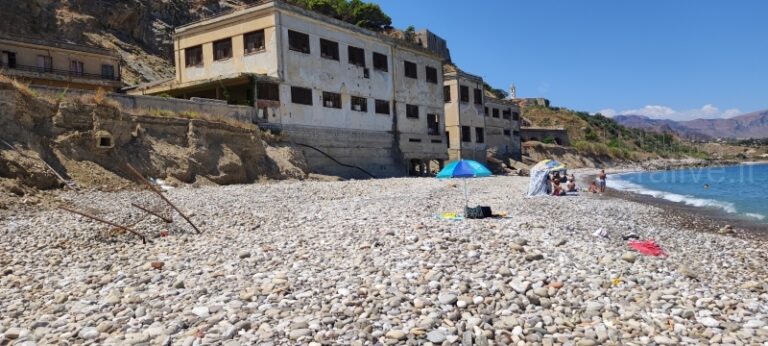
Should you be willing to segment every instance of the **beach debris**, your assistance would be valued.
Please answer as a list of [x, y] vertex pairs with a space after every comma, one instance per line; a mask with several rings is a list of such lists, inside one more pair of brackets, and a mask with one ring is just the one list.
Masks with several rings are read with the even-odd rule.
[[61, 205], [58, 208], [69, 212], [75, 214], [106, 224], [121, 230], [129, 232], [136, 235], [142, 239], [143, 244], [146, 244], [146, 237], [142, 234], [128, 227], [106, 220], [84, 212], [80, 211]]
[[203, 233], [197, 228], [197, 227], [189, 218], [186, 214], [182, 212], [182, 211], [163, 195], [163, 192], [145, 178], [130, 164], [125, 164], [129, 172], [138, 180], [151, 191], [153, 192], [178, 213], [181, 217], [185, 219], [190, 226], [199, 234]]
[[669, 255], [657, 244], [652, 240], [645, 241], [630, 241], [628, 244], [630, 247], [641, 253], [645, 255], [665, 257]]
[[608, 231], [603, 228], [598, 228], [593, 234], [593, 236], [598, 237], [604, 238], [608, 238]]
[[613, 286], [617, 286], [623, 283], [623, 282], [622, 278], [618, 277], [617, 278], [613, 278], [611, 281], [611, 283]]

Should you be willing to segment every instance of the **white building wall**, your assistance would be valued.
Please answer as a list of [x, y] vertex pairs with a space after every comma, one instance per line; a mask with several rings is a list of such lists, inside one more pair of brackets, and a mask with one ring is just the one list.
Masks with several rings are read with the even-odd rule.
[[[281, 98], [280, 123], [291, 125], [308, 125], [326, 127], [335, 127], [361, 130], [392, 131], [392, 115], [375, 114], [375, 99], [391, 101], [393, 93], [391, 51], [388, 45], [374, 38], [351, 32], [320, 22], [286, 13], [281, 13], [279, 30], [282, 36], [280, 49], [282, 62], [284, 83], [281, 87]], [[288, 31], [291, 30], [310, 35], [310, 54], [289, 50]], [[311, 88], [313, 92], [313, 106], [294, 104], [291, 100], [291, 86]], [[320, 38], [339, 43], [339, 61], [322, 58], [320, 52]], [[365, 63], [369, 73], [369, 78], [364, 78], [364, 68], [349, 63], [348, 46], [362, 48], [365, 52]], [[323, 91], [342, 94], [341, 109], [325, 107], [322, 101]], [[373, 69], [373, 51], [389, 56], [389, 73]], [[367, 98], [368, 112], [355, 111], [351, 109], [351, 96]]]

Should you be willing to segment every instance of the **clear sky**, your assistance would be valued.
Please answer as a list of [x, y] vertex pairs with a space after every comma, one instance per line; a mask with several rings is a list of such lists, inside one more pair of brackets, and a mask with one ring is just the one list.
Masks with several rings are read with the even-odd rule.
[[507, 90], [512, 83], [516, 84], [519, 97], [547, 97], [555, 105], [583, 111], [617, 114], [641, 114], [663, 118], [679, 119], [727, 117], [768, 108], [768, 0], [730, 1], [642, 0], [375, 0], [393, 19], [393, 25], [401, 29], [413, 24], [416, 28], [428, 28], [447, 40], [454, 62], [465, 71], [482, 76], [492, 86]]

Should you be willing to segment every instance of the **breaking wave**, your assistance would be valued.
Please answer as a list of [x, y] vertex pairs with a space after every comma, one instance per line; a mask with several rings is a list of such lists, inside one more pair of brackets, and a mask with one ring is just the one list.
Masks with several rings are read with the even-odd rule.
[[[678, 203], [683, 203], [690, 206], [701, 207], [719, 208], [729, 213], [737, 213], [738, 211], [733, 203], [708, 199], [699, 198], [668, 192], [649, 189], [644, 187], [624, 180], [618, 179], [619, 175], [613, 175], [614, 179], [607, 180], [607, 186], [617, 190], [630, 192], [659, 198]], [[762, 220], [765, 216], [757, 214], [747, 214], [748, 216], [757, 218]]]

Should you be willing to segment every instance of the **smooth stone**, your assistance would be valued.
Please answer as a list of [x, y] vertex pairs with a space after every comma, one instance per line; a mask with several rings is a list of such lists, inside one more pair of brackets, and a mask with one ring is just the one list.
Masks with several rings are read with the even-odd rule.
[[452, 305], [456, 303], [457, 299], [458, 299], [456, 295], [448, 293], [444, 294], [442, 294], [438, 296], [438, 301], [443, 305]]
[[290, 331], [289, 336], [289, 338], [292, 340], [300, 339], [299, 338], [311, 335], [312, 331], [309, 329], [297, 329]]
[[446, 340], [446, 336], [441, 331], [437, 330], [433, 330], [427, 334], [427, 338], [430, 342], [438, 344], [443, 342]]
[[637, 256], [635, 253], [631, 252], [624, 252], [621, 258], [623, 260], [629, 263], [633, 263], [637, 260]]
[[78, 334], [79, 337], [86, 340], [91, 340], [96, 339], [100, 336], [100, 332], [96, 328], [92, 327], [88, 327], [81, 329], [79, 333]]
[[389, 330], [385, 335], [386, 338], [390, 339], [399, 340], [403, 340], [405, 339], [407, 335], [404, 331], [400, 330]]

